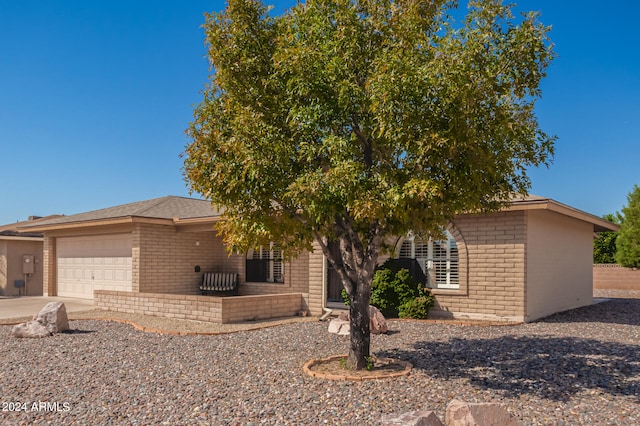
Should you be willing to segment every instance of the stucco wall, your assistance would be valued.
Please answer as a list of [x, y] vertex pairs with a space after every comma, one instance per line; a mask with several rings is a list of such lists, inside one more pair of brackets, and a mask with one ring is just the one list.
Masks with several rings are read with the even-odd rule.
[[550, 211], [534, 211], [528, 211], [527, 256], [527, 287], [526, 298], [527, 314], [525, 320], [530, 321], [557, 312], [587, 305], [593, 303], [592, 292], [593, 232], [593, 225]]
[[[39, 296], [43, 294], [43, 242], [40, 240], [33, 241], [13, 239], [1, 240], [0, 241], [0, 296], [16, 296], [20, 295]], [[16, 288], [14, 284], [16, 280], [25, 280], [23, 272], [23, 255], [31, 255], [35, 257], [34, 269], [34, 273], [26, 277], [26, 289], [26, 293]]]

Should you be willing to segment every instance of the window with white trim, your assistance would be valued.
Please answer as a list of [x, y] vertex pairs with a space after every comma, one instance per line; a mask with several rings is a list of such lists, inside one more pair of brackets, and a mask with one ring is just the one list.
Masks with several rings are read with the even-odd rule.
[[266, 247], [262, 246], [256, 249], [247, 251], [246, 266], [246, 282], [259, 282], [284, 283], [284, 268], [281, 250], [278, 244], [272, 242]]
[[427, 242], [415, 236], [410, 236], [404, 239], [400, 247], [398, 254], [398, 259], [413, 260], [418, 264], [425, 277], [427, 286], [431, 288], [438, 288], [455, 289], [459, 288], [459, 258], [457, 244], [451, 232], [445, 231], [446, 236], [446, 240], [437, 240], [429, 239]]

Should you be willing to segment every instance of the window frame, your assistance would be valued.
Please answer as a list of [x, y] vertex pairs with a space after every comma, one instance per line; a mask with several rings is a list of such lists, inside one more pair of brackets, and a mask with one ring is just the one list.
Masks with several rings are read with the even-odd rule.
[[[284, 284], [284, 263], [281, 250], [278, 243], [270, 242], [268, 249], [264, 246], [260, 246], [255, 249], [248, 249], [245, 260], [245, 276], [247, 282], [251, 282], [277, 284]], [[258, 279], [248, 279], [256, 277]], [[257, 272], [254, 268], [258, 268]]]
[[[396, 254], [396, 259], [406, 259], [415, 260], [423, 271], [427, 281], [425, 284], [431, 289], [458, 290], [461, 288], [460, 276], [460, 252], [455, 238], [452, 233], [447, 230], [443, 230], [447, 239], [436, 239], [430, 238], [426, 243], [411, 233], [406, 237], [400, 240]], [[410, 243], [409, 248], [406, 247], [405, 243]], [[444, 247], [444, 250], [438, 250], [438, 247]], [[416, 245], [416, 241], [420, 241], [420, 245]], [[425, 250], [428, 255], [424, 256]]]

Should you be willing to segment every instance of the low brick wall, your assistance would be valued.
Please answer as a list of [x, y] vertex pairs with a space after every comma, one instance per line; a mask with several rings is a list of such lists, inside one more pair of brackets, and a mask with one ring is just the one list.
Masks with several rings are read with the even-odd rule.
[[94, 305], [97, 309], [162, 317], [222, 323], [295, 316], [299, 311], [304, 309], [304, 301], [301, 293], [224, 297], [166, 294], [97, 290], [94, 293]]
[[593, 289], [600, 289], [640, 290], [640, 269], [636, 269], [626, 268], [616, 264], [595, 264], [593, 267]]

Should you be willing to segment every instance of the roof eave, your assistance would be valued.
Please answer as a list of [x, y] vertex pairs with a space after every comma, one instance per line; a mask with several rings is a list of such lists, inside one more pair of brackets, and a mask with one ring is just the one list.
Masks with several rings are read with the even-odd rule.
[[214, 225], [222, 220], [222, 216], [206, 216], [208, 217], [186, 218], [173, 218], [173, 224], [177, 227], [181, 228], [204, 227], [210, 227]]
[[0, 235], [0, 240], [21, 241], [31, 241], [40, 242], [44, 241], [44, 237], [40, 236], [18, 236]]
[[551, 199], [537, 199], [535, 200], [521, 200], [513, 202], [510, 206], [505, 207], [502, 211], [514, 211], [537, 210], [547, 210], [562, 214], [566, 216], [578, 219], [593, 225], [595, 232], [605, 232], [618, 231], [620, 226], [599, 217], [574, 208]]
[[117, 225], [139, 223], [166, 225], [173, 225], [173, 219], [159, 218], [153, 218], [134, 216], [126, 216], [124, 217], [111, 218], [59, 223], [51, 224], [33, 225], [20, 228], [40, 232], [55, 231], [88, 227], [99, 227]]

